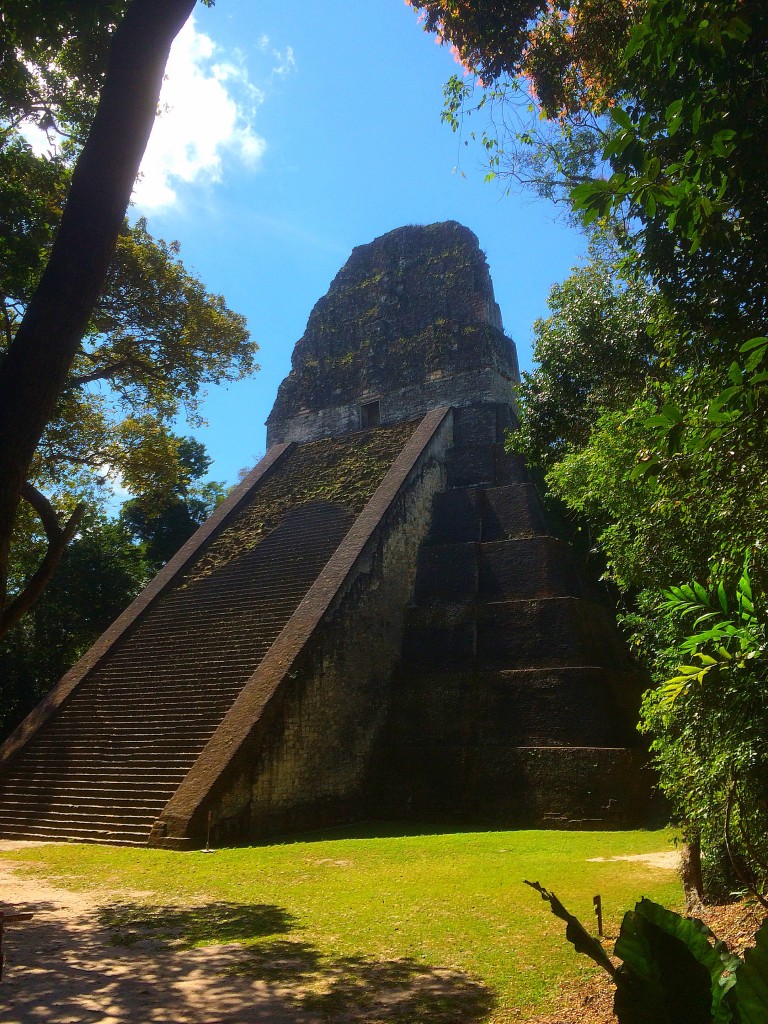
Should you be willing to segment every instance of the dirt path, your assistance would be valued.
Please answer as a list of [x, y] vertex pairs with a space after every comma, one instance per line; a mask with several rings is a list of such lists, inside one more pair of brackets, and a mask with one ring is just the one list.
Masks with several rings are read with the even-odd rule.
[[[0, 1024], [216, 1024], [345, 1024], [423, 1021], [433, 1024], [477, 1024], [486, 1019], [494, 999], [482, 983], [453, 970], [426, 967], [409, 960], [373, 961], [352, 957], [327, 963], [318, 961], [315, 950], [299, 942], [279, 940], [255, 948], [238, 943], [182, 949], [157, 923], [194, 914], [196, 908], [161, 908], [161, 915], [122, 927], [119, 923], [120, 910], [105, 924], [104, 905], [110, 900], [95, 894], [72, 893], [19, 871], [19, 863], [0, 860], [0, 907], [35, 913], [32, 920], [8, 926], [4, 943], [5, 971], [0, 988]], [[0, 850], [24, 846], [32, 863], [36, 844], [0, 842]], [[133, 909], [142, 907], [142, 893], [123, 893]], [[258, 913], [270, 908], [249, 908]]]
[[[5, 1024], [108, 1024], [161, 1022], [171, 1024], [284, 1024], [317, 1024], [322, 1018], [302, 1011], [291, 996], [267, 982], [223, 975], [224, 971], [243, 956], [241, 944], [186, 950], [158, 949], [151, 939], [126, 947], [114, 946], [110, 930], [99, 922], [97, 900], [88, 895], [69, 892], [17, 872], [15, 864], [0, 861], [0, 905], [35, 913], [31, 921], [7, 928], [4, 942], [5, 970], [0, 989], [0, 1020]], [[35, 849], [30, 844], [30, 861]]]

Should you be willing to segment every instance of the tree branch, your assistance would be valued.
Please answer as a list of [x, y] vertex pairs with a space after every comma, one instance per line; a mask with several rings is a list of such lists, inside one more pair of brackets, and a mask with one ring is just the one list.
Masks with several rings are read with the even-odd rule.
[[78, 504], [66, 524], [61, 527], [55, 510], [46, 497], [30, 483], [26, 481], [21, 488], [21, 495], [33, 508], [42, 522], [48, 541], [47, 551], [37, 570], [27, 582], [23, 589], [5, 609], [0, 619], [0, 638], [1, 640], [38, 599], [49, 582], [59, 564], [64, 551], [78, 529], [86, 508], [84, 503]]
[[100, 380], [107, 379], [130, 365], [132, 361], [128, 356], [118, 362], [94, 371], [88, 374], [84, 374], [69, 378], [67, 385], [68, 389], [79, 387]]

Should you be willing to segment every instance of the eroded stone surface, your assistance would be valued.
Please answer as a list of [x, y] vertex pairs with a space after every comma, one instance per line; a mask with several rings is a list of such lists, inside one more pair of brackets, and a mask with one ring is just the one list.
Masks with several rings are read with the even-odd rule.
[[402, 227], [356, 249], [312, 311], [304, 334], [294, 348], [291, 372], [281, 386], [268, 422], [268, 446], [286, 440], [305, 441], [359, 429], [372, 412], [382, 425], [422, 415], [429, 409], [442, 405], [463, 406], [490, 403], [513, 404], [511, 383], [519, 378], [515, 347], [505, 335], [486, 260], [475, 235], [466, 227], [452, 221], [429, 225]]

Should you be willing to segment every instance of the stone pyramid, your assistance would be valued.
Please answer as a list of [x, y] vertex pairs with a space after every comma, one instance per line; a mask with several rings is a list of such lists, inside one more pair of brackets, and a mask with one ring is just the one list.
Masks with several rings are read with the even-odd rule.
[[504, 452], [504, 435], [516, 424], [514, 385], [519, 376], [514, 346], [504, 333], [486, 261], [471, 230], [453, 222], [398, 229], [356, 249], [313, 310], [268, 420], [268, 453], [257, 467], [0, 749], [0, 835], [185, 847], [236, 842], [363, 818], [395, 818], [511, 826], [633, 825], [647, 820], [649, 785], [634, 724], [643, 683], [620, 640], [609, 607], [580, 580], [566, 545], [551, 535], [524, 465]]

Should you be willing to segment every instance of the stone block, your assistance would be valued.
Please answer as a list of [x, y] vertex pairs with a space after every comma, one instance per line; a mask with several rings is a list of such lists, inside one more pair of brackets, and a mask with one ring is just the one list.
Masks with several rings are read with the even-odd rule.
[[485, 488], [482, 509], [482, 541], [489, 541], [526, 536], [548, 534], [548, 530], [543, 511], [534, 485], [529, 482]]
[[481, 519], [482, 493], [479, 489], [467, 488], [457, 488], [436, 495], [433, 506], [432, 519], [428, 541], [434, 544], [444, 544], [462, 542], [481, 541]]
[[419, 553], [414, 595], [415, 605], [447, 604], [468, 604], [476, 601], [478, 589], [477, 545], [472, 543], [457, 544], [424, 545]]
[[577, 597], [582, 595], [582, 586], [568, 547], [564, 542], [545, 536], [484, 543], [478, 546], [479, 593], [484, 600], [529, 599], [563, 596]]
[[530, 478], [522, 456], [511, 454], [507, 454], [503, 444], [499, 444], [494, 448], [495, 460], [495, 482], [500, 485], [507, 484], [524, 483], [529, 482]]
[[628, 655], [608, 609], [596, 603], [573, 598], [551, 598], [540, 600], [520, 600], [487, 604], [478, 608], [477, 639], [478, 662], [483, 665], [505, 668], [528, 667], [535, 668], [609, 664], [626, 669], [630, 668]]
[[455, 413], [454, 424], [454, 440], [456, 445], [460, 447], [477, 445], [494, 444], [501, 440], [498, 435], [498, 414], [496, 405], [490, 403], [482, 405], [473, 405], [457, 409]]
[[493, 484], [496, 480], [496, 456], [494, 446], [486, 445], [468, 445], [461, 447], [454, 447], [449, 457], [448, 464], [449, 485], [453, 487], [463, 487], [487, 484]]
[[408, 671], [443, 671], [471, 665], [476, 651], [476, 623], [471, 607], [445, 606], [439, 609], [431, 608], [427, 609], [411, 608], [406, 613], [402, 660]]

